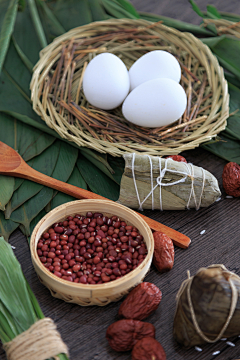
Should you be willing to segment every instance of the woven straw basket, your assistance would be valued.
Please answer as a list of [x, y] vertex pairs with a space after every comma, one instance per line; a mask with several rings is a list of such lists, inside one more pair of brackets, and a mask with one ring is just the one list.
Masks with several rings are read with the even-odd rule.
[[[53, 296], [67, 302], [74, 303], [85, 306], [93, 305], [104, 306], [111, 302], [119, 300], [144, 279], [150, 267], [152, 259], [154, 246], [154, 242], [152, 233], [149, 227], [146, 223], [137, 213], [122, 205], [106, 200], [77, 200], [60, 206], [54, 209], [41, 219], [34, 229], [30, 242], [30, 249], [33, 264], [41, 282], [48, 288]], [[119, 217], [129, 225], [133, 225], [138, 228], [143, 237], [148, 250], [148, 254], [142, 263], [134, 270], [117, 280], [112, 281], [108, 283], [97, 285], [74, 283], [61, 279], [54, 275], [48, 270], [44, 266], [41, 262], [37, 254], [37, 243], [41, 236], [51, 225], [64, 219], [68, 216], [77, 214], [85, 215], [87, 211], [100, 212], [106, 216], [115, 215]]]
[[[31, 94], [34, 110], [39, 114], [49, 127], [54, 129], [62, 138], [75, 142], [79, 146], [85, 146], [103, 153], [108, 153], [114, 156], [120, 156], [126, 152], [144, 153], [151, 155], [163, 155], [174, 154], [197, 147], [198, 145], [211, 139], [224, 129], [229, 112], [228, 108], [229, 100], [227, 83], [224, 77], [222, 69], [208, 47], [190, 33], [183, 33], [159, 23], [153, 23], [143, 20], [118, 19], [92, 23], [81, 27], [76, 28], [57, 38], [52, 43], [42, 50], [31, 81]], [[93, 57], [103, 52], [110, 52], [120, 57], [129, 69], [134, 62], [145, 53], [157, 49], [171, 52], [178, 60], [182, 69], [181, 84], [186, 91], [188, 102], [186, 110], [182, 117], [173, 124], [159, 128], [146, 128], [134, 125], [124, 119], [120, 107], [111, 111], [104, 111], [93, 107], [86, 100], [82, 91], [82, 80], [86, 66]]]

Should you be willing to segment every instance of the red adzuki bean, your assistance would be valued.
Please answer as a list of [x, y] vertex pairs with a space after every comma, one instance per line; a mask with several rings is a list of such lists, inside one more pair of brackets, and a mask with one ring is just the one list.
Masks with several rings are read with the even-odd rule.
[[147, 254], [147, 249], [142, 237], [139, 233], [138, 229], [127, 224], [116, 216], [109, 218], [100, 213], [87, 212], [86, 216], [77, 214], [73, 217], [70, 216], [62, 222], [53, 224], [51, 228], [42, 235], [37, 245], [37, 253], [43, 265], [56, 276], [68, 281], [83, 284], [101, 284], [116, 280], [133, 270], [143, 261]]

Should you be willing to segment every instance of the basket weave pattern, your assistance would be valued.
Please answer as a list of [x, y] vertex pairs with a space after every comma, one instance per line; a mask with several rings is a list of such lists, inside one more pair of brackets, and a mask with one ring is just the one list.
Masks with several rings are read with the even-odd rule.
[[[103, 153], [108, 153], [114, 156], [120, 156], [126, 152], [144, 153], [151, 155], [162, 155], [175, 154], [196, 147], [203, 142], [210, 140], [225, 128], [227, 118], [229, 114], [228, 106], [229, 100], [227, 84], [222, 69], [208, 47], [190, 33], [183, 33], [158, 23], [153, 23], [143, 20], [135, 20], [119, 19], [92, 23], [72, 30], [57, 38], [49, 45], [41, 51], [39, 61], [35, 67], [31, 83], [32, 100], [34, 110], [39, 114], [49, 127], [54, 129], [62, 138], [75, 142], [79, 146], [85, 146]], [[82, 80], [86, 66], [93, 57], [102, 52], [110, 52], [120, 57], [129, 69], [136, 60], [147, 52], [159, 49], [169, 51], [178, 59], [182, 69], [181, 84], [186, 91], [188, 102], [186, 110], [182, 117], [173, 124], [159, 128], [145, 128], [131, 124], [123, 118], [120, 107], [111, 111], [104, 111], [93, 107], [86, 100], [82, 91]]]

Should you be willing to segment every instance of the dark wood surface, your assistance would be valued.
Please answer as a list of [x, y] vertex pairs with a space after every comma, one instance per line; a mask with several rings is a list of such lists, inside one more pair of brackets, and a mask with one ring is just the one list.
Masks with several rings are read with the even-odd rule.
[[[161, 342], [166, 352], [168, 360], [232, 360], [240, 358], [240, 338], [236, 337], [230, 340], [234, 342], [235, 347], [228, 346], [224, 340], [212, 345], [202, 346], [202, 353], [194, 349], [186, 350], [182, 348], [173, 340], [172, 331], [175, 306], [175, 297], [182, 281], [186, 279], [188, 270], [193, 274], [201, 267], [216, 263], [224, 264], [230, 270], [240, 275], [239, 248], [240, 223], [239, 218], [239, 199], [227, 198], [223, 190], [221, 177], [223, 168], [227, 162], [201, 149], [196, 149], [184, 153], [187, 160], [212, 172], [218, 179], [222, 193], [221, 201], [217, 202], [208, 208], [198, 210], [180, 211], [145, 211], [144, 214], [169, 226], [189, 236], [193, 241], [188, 251], [176, 247], [174, 268], [168, 273], [160, 274], [153, 268], [144, 280], [152, 282], [160, 288], [163, 294], [163, 298], [157, 311], [145, 320], [153, 324], [156, 329], [156, 339]], [[52, 297], [47, 289], [40, 283], [32, 266], [27, 240], [20, 231], [16, 231], [10, 238], [10, 243], [16, 247], [15, 253], [22, 267], [24, 273], [45, 315], [51, 317], [55, 322], [70, 351], [71, 360], [131, 360], [131, 352], [121, 353], [116, 353], [109, 347], [105, 336], [106, 329], [113, 322], [117, 320], [117, 314], [121, 301], [109, 305], [105, 307], [83, 307], [73, 304], [69, 304]], [[132, 2], [138, 10], [151, 12], [173, 17], [190, 22], [199, 23], [198, 17], [192, 10], [187, 0], [147, 0], [133, 0]], [[240, 0], [216, 0], [210, 2], [217, 6], [220, 11], [234, 12], [240, 14]], [[199, 6], [204, 11], [207, 1], [198, 1]], [[6, 360], [4, 352], [0, 349], [0, 360]], [[217, 350], [222, 351], [218, 356], [211, 355]], [[200, 234], [201, 230], [205, 230], [204, 235]]]

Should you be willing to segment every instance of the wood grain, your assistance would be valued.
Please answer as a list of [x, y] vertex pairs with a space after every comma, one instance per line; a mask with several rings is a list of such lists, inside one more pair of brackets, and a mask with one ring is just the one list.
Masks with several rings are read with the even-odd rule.
[[[152, 282], [160, 288], [163, 293], [163, 298], [157, 311], [148, 317], [146, 321], [151, 322], [156, 328], [156, 339], [161, 342], [166, 352], [168, 360], [233, 360], [239, 358], [240, 350], [240, 338], [229, 339], [237, 345], [233, 347], [227, 345], [225, 341], [219, 341], [217, 344], [202, 346], [202, 353], [194, 349], [186, 350], [181, 347], [173, 340], [172, 333], [173, 320], [175, 308], [175, 297], [181, 283], [186, 278], [188, 269], [193, 274], [201, 267], [216, 263], [222, 263], [230, 270], [240, 275], [239, 255], [240, 257], [239, 242], [240, 227], [239, 216], [239, 199], [227, 198], [223, 190], [221, 177], [223, 168], [227, 162], [201, 149], [197, 149], [183, 153], [187, 160], [212, 172], [218, 180], [223, 194], [220, 201], [205, 209], [184, 211], [145, 211], [144, 214], [171, 227], [188, 235], [193, 240], [188, 250], [176, 249], [174, 268], [168, 273], [159, 274], [153, 266], [145, 280]], [[31, 287], [34, 292], [45, 315], [51, 317], [56, 323], [63, 339], [67, 344], [70, 350], [71, 360], [131, 360], [131, 353], [117, 353], [111, 350], [105, 338], [106, 329], [111, 323], [117, 320], [117, 314], [121, 301], [111, 304], [104, 308], [96, 307], [81, 307], [77, 305], [64, 303], [63, 301], [53, 298], [50, 293], [39, 281], [32, 265], [27, 241], [20, 231], [16, 231], [10, 238], [10, 243], [16, 247], [15, 253], [22, 266], [23, 271]], [[166, 16], [173, 16], [188, 22], [197, 22], [198, 18], [192, 10], [187, 0], [147, 0], [132, 0], [132, 2], [139, 10], [159, 13]], [[211, 3], [216, 5], [219, 10], [231, 12], [240, 14], [240, 0], [211, 0]], [[204, 11], [207, 0], [196, 1]], [[4, 352], [0, 349], [0, 360], [6, 360]], [[211, 355], [218, 350], [222, 351], [218, 356]], [[199, 235], [202, 230], [206, 231], [203, 235]]]

